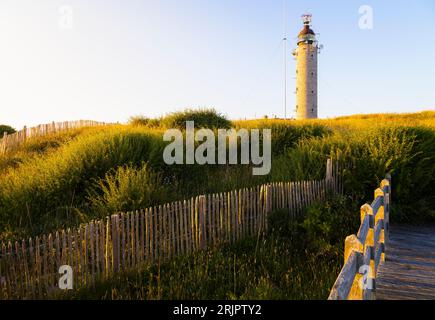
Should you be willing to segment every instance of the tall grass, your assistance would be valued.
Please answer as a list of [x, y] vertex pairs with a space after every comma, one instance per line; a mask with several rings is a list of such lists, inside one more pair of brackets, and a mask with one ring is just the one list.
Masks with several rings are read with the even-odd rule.
[[347, 191], [357, 203], [362, 204], [372, 197], [372, 188], [389, 172], [393, 174], [394, 204], [392, 222], [422, 222], [435, 220], [434, 178], [435, 162], [435, 126], [427, 125], [435, 122], [435, 113], [416, 114], [414, 122], [412, 116], [399, 116], [386, 123], [375, 122], [376, 117], [348, 119], [305, 121], [301, 122], [277, 120], [239, 121], [234, 123], [234, 128], [271, 128], [273, 153], [271, 174], [263, 177], [253, 177], [251, 166], [233, 165], [190, 165], [168, 166], [163, 162], [162, 155], [166, 142], [162, 141], [163, 128], [150, 129], [146, 126], [115, 126], [89, 129], [31, 139], [13, 155], [7, 155], [0, 171], [0, 239], [10, 239], [39, 234], [74, 225], [121, 210], [125, 211], [166, 201], [178, 200], [198, 194], [219, 192], [274, 181], [316, 179], [324, 177], [326, 158], [331, 157], [346, 164], [347, 168], [344, 173]]
[[16, 169], [20, 164], [28, 162], [37, 156], [47, 154], [56, 150], [65, 144], [74, 141], [78, 136], [82, 136], [88, 134], [93, 134], [96, 132], [101, 131], [101, 128], [95, 127], [90, 127], [86, 128], [79, 128], [66, 131], [62, 131], [41, 136], [32, 137], [31, 139], [27, 139], [23, 144], [6, 153], [0, 155], [0, 175], [9, 169]]
[[[27, 236], [84, 222], [94, 218], [105, 216], [120, 210], [131, 210], [140, 205], [154, 204], [158, 201], [171, 201], [203, 193], [220, 192], [242, 187], [247, 187], [270, 180], [270, 177], [254, 177], [250, 166], [229, 165], [225, 166], [211, 165], [207, 166], [191, 165], [167, 166], [162, 159], [163, 150], [167, 143], [162, 140], [162, 130], [138, 126], [114, 126], [85, 133], [72, 138], [68, 135], [64, 143], [48, 151], [34, 155], [16, 167], [11, 167], [1, 175], [0, 196], [0, 229], [4, 237], [15, 233], [18, 236]], [[303, 126], [297, 129], [289, 128], [288, 131], [301, 140], [312, 132]], [[52, 145], [53, 138], [49, 136], [44, 143], [39, 141], [28, 142], [41, 149], [46, 145]], [[158, 183], [161, 187], [157, 193], [149, 194], [151, 186]], [[144, 173], [161, 180], [148, 183]], [[147, 169], [141, 172], [144, 162]]]
[[68, 225], [69, 221], [81, 222], [94, 217], [86, 211], [87, 204], [86, 197], [88, 188], [93, 185], [95, 179], [102, 178], [110, 171], [124, 165], [140, 165], [143, 161], [156, 162], [161, 158], [163, 143], [155, 133], [149, 133], [129, 128], [116, 127], [104, 130], [82, 137], [64, 145], [54, 152], [34, 158], [13, 170], [9, 170], [1, 176], [0, 193], [0, 229], [11, 232], [19, 230], [32, 233], [43, 232], [52, 228], [57, 228]]
[[[393, 202], [391, 223], [405, 222], [422, 223], [435, 221], [435, 112], [410, 115], [377, 115], [301, 122], [278, 120], [236, 121], [231, 124], [236, 128], [271, 128], [273, 153], [271, 174], [263, 177], [254, 177], [250, 165], [189, 165], [167, 166], [162, 159], [163, 150], [166, 145], [161, 139], [166, 126], [181, 126], [186, 119], [192, 120], [192, 113], [175, 114], [165, 125], [161, 120], [128, 125], [87, 129], [32, 139], [13, 153], [0, 157], [0, 241], [36, 235], [71, 226], [120, 211], [128, 211], [204, 193], [214, 193], [274, 181], [317, 179], [324, 177], [326, 158], [333, 158], [345, 166], [344, 175], [346, 195], [310, 206], [301, 221], [288, 220], [288, 212], [275, 212], [270, 222], [272, 232], [265, 237], [249, 239], [229, 247], [212, 249], [176, 259], [166, 264], [146, 268], [137, 273], [126, 275], [73, 294], [72, 298], [165, 299], [325, 299], [336, 277], [342, 264], [342, 242], [345, 236], [356, 231], [358, 223], [358, 207], [373, 198], [373, 189], [390, 171], [393, 178]], [[207, 127], [225, 126], [208, 113], [197, 115]]]
[[[278, 211], [270, 215], [269, 224], [271, 228], [269, 233], [240, 241], [233, 245], [217, 248], [212, 248], [174, 259], [167, 263], [144, 268], [127, 274], [120, 274], [110, 281], [98, 284], [92, 288], [88, 288], [75, 292], [66, 298], [73, 299], [158, 299], [181, 300], [212, 299], [238, 299], [247, 300], [276, 299], [289, 300], [326, 299], [341, 267], [343, 257], [342, 242], [344, 236], [354, 231], [347, 222], [351, 219], [358, 220], [358, 212], [347, 197], [330, 197], [326, 204], [316, 203], [307, 209], [306, 218], [290, 219], [287, 211]], [[320, 243], [318, 238], [312, 236], [313, 228], [312, 221], [320, 219], [318, 213], [326, 210], [333, 216], [339, 232], [332, 236], [333, 229], [324, 233]]]
[[434, 187], [435, 173], [435, 131], [424, 127], [412, 127], [390, 126], [359, 132], [359, 134], [338, 132], [333, 136], [326, 138], [305, 140], [300, 142], [297, 148], [291, 150], [288, 154], [289, 161], [303, 163], [302, 172], [309, 170], [309, 166], [314, 162], [322, 160], [325, 155], [340, 161], [348, 166], [344, 173], [346, 189], [351, 192], [356, 202], [362, 203], [373, 197], [370, 187], [377, 184], [385, 177], [386, 173], [391, 173], [393, 177], [393, 183], [394, 205], [391, 220], [396, 223], [403, 222], [419, 223], [435, 220], [435, 191]]

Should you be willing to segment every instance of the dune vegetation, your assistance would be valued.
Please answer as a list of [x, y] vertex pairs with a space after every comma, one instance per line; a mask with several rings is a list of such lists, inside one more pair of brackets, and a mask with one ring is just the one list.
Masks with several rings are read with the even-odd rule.
[[6, 125], [1, 125], [0, 123], [0, 139], [5, 133], [7, 134], [11, 134], [15, 132], [15, 129], [10, 126]]
[[[284, 220], [275, 226], [271, 235], [264, 239], [248, 239], [243, 243], [227, 248], [213, 249], [187, 257], [182, 257], [166, 265], [151, 267], [138, 273], [103, 284], [92, 291], [77, 293], [77, 297], [108, 298], [180, 298], [184, 299], [209, 298], [324, 298], [340, 269], [343, 236], [354, 232], [358, 221], [358, 207], [373, 198], [373, 189], [390, 171], [393, 181], [393, 202], [392, 223], [435, 223], [435, 111], [412, 114], [365, 115], [322, 120], [296, 122], [289, 120], [271, 119], [231, 121], [213, 110], [188, 111], [157, 118], [133, 117], [129, 124], [71, 130], [29, 140], [15, 151], [0, 156], [0, 241], [19, 239], [70, 227], [118, 212], [139, 209], [200, 194], [225, 191], [259, 184], [270, 181], [283, 181], [322, 178], [325, 172], [326, 158], [332, 158], [344, 164], [345, 195], [307, 208], [305, 218], [288, 226]], [[222, 128], [272, 129], [272, 170], [268, 176], [253, 176], [249, 165], [196, 165], [168, 166], [163, 161], [162, 154], [167, 143], [161, 139], [166, 128], [182, 128], [186, 120], [195, 120], [195, 126], [214, 129]], [[203, 286], [193, 282], [194, 278], [204, 279]], [[314, 271], [319, 264], [326, 266], [320, 270]]]

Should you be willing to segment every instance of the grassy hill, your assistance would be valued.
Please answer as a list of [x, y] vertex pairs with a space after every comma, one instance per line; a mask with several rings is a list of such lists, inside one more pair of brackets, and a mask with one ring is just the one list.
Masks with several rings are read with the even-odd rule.
[[[255, 185], [269, 181], [281, 181], [320, 178], [324, 175], [326, 159], [330, 157], [347, 165], [344, 174], [346, 195], [332, 197], [325, 203], [317, 203], [307, 208], [303, 219], [289, 222], [284, 213], [277, 212], [271, 217], [272, 231], [265, 239], [249, 239], [229, 247], [212, 249], [179, 258], [165, 265], [151, 266], [132, 274], [123, 274], [109, 282], [102, 283], [91, 289], [72, 293], [72, 298], [125, 299], [251, 299], [255, 298], [284, 299], [322, 299], [326, 297], [341, 267], [343, 240], [346, 235], [354, 232], [359, 222], [359, 207], [373, 196], [373, 188], [391, 171], [393, 179], [393, 210], [391, 218], [393, 223], [403, 222], [422, 223], [435, 221], [435, 113], [369, 115], [310, 121], [271, 120], [229, 121], [214, 112], [195, 112], [189, 111], [157, 119], [133, 118], [130, 124], [78, 129], [31, 139], [15, 151], [0, 156], [0, 240], [11, 240], [50, 232], [122, 211], [129, 211], [205, 193], [217, 192]], [[253, 177], [250, 166], [205, 166], [193, 165], [167, 166], [161, 157], [166, 144], [161, 137], [167, 128], [180, 127], [184, 121], [194, 119], [203, 127], [217, 128], [221, 126], [252, 129], [272, 128], [272, 170], [268, 176]]]
[[[170, 121], [162, 120], [142, 123], [136, 118], [132, 124], [93, 128], [84, 128], [31, 139], [15, 152], [0, 156], [0, 238], [6, 239], [33, 235], [81, 223], [116, 212], [137, 209], [202, 193], [224, 191], [271, 181], [296, 180], [321, 177], [327, 157], [333, 157], [351, 166], [345, 174], [347, 189], [355, 200], [360, 202], [372, 195], [366, 193], [384, 177], [387, 172], [391, 172], [394, 180], [395, 210], [392, 221], [425, 221], [434, 217], [435, 112], [398, 115], [370, 115], [300, 122], [280, 120], [268, 120], [236, 121], [231, 124], [236, 128], [272, 128], [272, 172], [266, 177], [253, 177], [249, 166], [166, 166], [161, 158], [165, 144], [162, 140], [163, 131], [178, 121], [175, 116], [182, 117], [183, 121], [193, 118], [190, 110], [187, 115], [182, 113], [170, 116]], [[213, 118], [210, 122], [212, 128], [218, 122]], [[209, 115], [202, 122], [206, 127]]]

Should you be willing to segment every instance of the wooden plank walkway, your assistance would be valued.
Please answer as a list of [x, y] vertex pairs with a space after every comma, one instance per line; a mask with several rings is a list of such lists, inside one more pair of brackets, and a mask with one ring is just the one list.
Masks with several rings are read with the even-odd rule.
[[390, 240], [387, 245], [386, 260], [380, 267], [376, 285], [376, 300], [435, 300], [435, 226], [420, 227], [410, 226], [392, 226], [390, 230]]

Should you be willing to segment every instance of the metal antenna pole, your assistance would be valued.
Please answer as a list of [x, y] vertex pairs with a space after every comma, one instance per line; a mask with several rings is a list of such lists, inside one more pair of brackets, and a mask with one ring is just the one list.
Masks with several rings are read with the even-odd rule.
[[287, 119], [287, 56], [286, 58], [287, 50], [287, 40], [288, 39], [284, 38], [284, 119]]
[[284, 119], [287, 119], [287, 38], [286, 17], [286, 9], [287, 11], [286, 4], [286, 0], [283, 0], [283, 30], [284, 36], [283, 34], [284, 48], [283, 56], [284, 62]]

